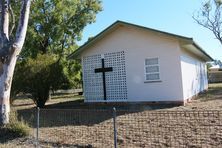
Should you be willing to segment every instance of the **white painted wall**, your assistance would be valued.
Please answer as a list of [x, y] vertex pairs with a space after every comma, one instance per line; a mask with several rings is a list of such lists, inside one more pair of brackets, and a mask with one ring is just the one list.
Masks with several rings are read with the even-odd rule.
[[198, 93], [203, 91], [208, 88], [207, 71], [206, 65], [205, 61], [202, 60], [183, 49], [181, 51], [181, 69], [182, 73], [183, 91], [183, 96], [184, 100], [191, 98], [193, 96], [197, 95]]
[[[183, 95], [182, 80], [180, 60], [180, 49], [178, 41], [172, 38], [143, 30], [124, 26], [123, 26], [114, 31], [107, 35], [98, 42], [84, 51], [80, 56], [88, 56], [98, 54], [110, 53], [120, 51], [124, 51], [126, 56], [127, 89], [128, 93], [128, 102], [143, 101], [183, 101]], [[144, 62], [146, 58], [154, 58], [159, 57], [160, 71], [161, 82], [145, 83], [144, 70]]]

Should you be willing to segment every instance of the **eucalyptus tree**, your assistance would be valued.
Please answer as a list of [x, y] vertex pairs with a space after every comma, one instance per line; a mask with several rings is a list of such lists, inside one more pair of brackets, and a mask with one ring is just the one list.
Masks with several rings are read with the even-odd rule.
[[[0, 15], [1, 20], [0, 21], [0, 124], [3, 125], [8, 123], [9, 121], [10, 103], [9, 104], [11, 86], [14, 70], [17, 59], [22, 49], [25, 39], [27, 30], [29, 14], [30, 12], [31, 0], [21, 0], [20, 16], [18, 20], [18, 23], [16, 23], [15, 16], [11, 5], [10, 0], [1, 0], [0, 3], [1, 14]], [[14, 32], [15, 25], [16, 24], [17, 24], [17, 28]]]

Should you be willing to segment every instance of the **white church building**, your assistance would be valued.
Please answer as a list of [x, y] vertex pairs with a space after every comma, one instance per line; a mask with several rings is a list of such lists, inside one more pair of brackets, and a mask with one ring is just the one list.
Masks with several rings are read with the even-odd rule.
[[207, 89], [208, 85], [206, 63], [213, 60], [201, 47], [190, 38], [136, 25], [120, 21], [118, 21], [113, 24], [86, 43], [69, 56], [69, 58], [78, 58], [82, 60], [83, 83], [83, 89], [85, 102], [154, 102], [183, 104], [199, 93]]

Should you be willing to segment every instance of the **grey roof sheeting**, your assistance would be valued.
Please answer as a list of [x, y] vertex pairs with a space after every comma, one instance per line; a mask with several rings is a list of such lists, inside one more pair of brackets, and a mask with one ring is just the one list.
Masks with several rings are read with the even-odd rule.
[[101, 32], [94, 37], [90, 40], [89, 40], [72, 53], [66, 58], [70, 59], [77, 58], [80, 53], [86, 48], [88, 47], [101, 38], [109, 32], [113, 30], [114, 29], [119, 26], [124, 25], [132, 27], [134, 27], [138, 28], [143, 29], [157, 33], [170, 36], [176, 38], [180, 40], [186, 41], [188, 44], [192, 45], [196, 48], [204, 55], [208, 58], [208, 61], [213, 61], [213, 58], [204, 51], [193, 39], [194, 38], [190, 38], [183, 36], [162, 31], [137, 25], [126, 22], [121, 21], [117, 21], [111, 25]]

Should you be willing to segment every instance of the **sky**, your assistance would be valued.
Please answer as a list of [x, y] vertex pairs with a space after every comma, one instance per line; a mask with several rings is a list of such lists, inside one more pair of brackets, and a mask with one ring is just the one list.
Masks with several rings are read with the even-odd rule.
[[83, 31], [83, 39], [77, 44], [81, 45], [87, 41], [89, 37], [95, 36], [116, 21], [119, 20], [151, 28], [171, 33], [193, 38], [197, 44], [201, 47], [213, 58], [222, 61], [222, 46], [215, 38], [212, 32], [203, 27], [199, 25], [194, 21], [192, 17], [200, 8], [204, 0], [143, 0], [102, 0], [103, 11], [97, 14], [96, 22], [87, 26]]

